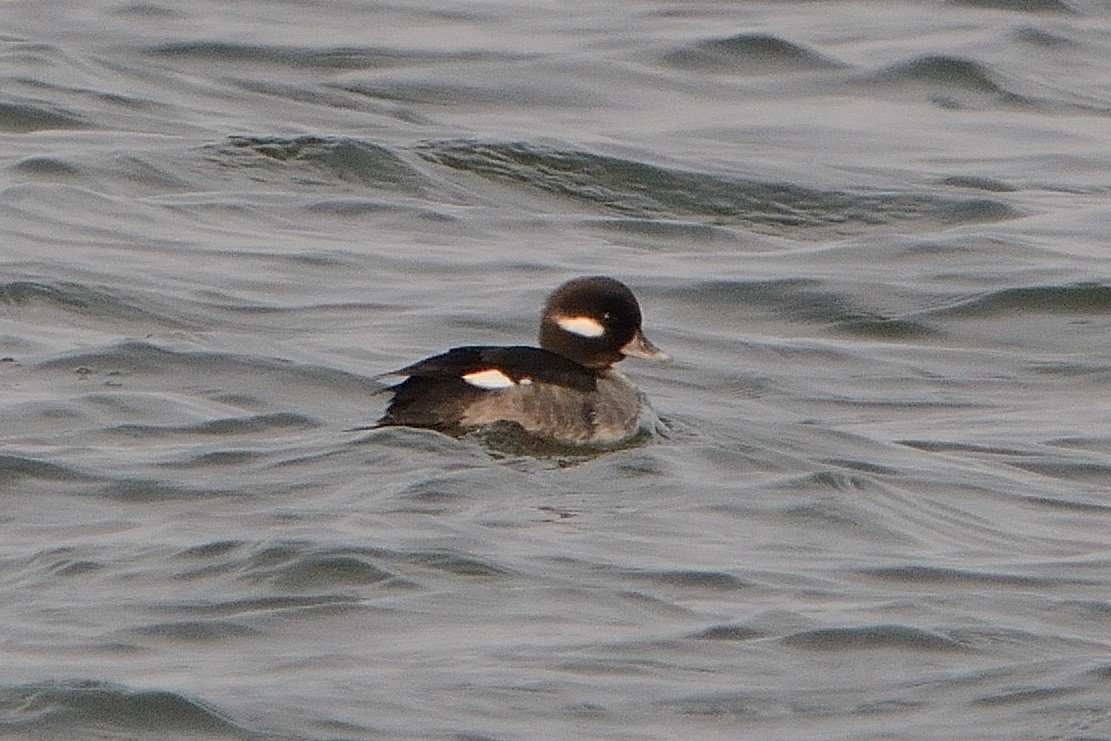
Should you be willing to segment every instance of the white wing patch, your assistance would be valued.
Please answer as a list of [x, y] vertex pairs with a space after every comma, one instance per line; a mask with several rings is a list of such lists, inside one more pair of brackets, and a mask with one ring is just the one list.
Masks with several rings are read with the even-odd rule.
[[488, 370], [476, 371], [463, 375], [462, 379], [469, 384], [475, 387], [486, 390], [497, 390], [512, 387], [517, 385], [513, 380], [498, 369], [486, 369]]
[[566, 331], [579, 336], [590, 338], [602, 337], [605, 333], [605, 328], [600, 322], [593, 318], [586, 316], [577, 316], [575, 317], [560, 317], [556, 321], [559, 327]]

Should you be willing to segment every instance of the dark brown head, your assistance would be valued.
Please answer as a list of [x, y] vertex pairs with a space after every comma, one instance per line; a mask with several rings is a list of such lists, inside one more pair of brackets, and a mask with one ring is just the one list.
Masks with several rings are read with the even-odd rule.
[[669, 360], [668, 356], [653, 345], [641, 332], [641, 312], [634, 294], [622, 282], [603, 276], [576, 278], [560, 286], [548, 299], [540, 326], [539, 341], [542, 348], [562, 355], [586, 367], [606, 368], [629, 355], [656, 360]]

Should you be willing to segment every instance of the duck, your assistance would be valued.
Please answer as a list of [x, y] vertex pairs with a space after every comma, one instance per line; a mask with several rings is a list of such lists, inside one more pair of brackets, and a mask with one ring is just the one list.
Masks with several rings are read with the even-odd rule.
[[642, 329], [642, 313], [635, 295], [624, 283], [607, 276], [577, 277], [562, 284], [548, 297], [540, 321], [538, 346], [459, 346], [383, 375], [405, 379], [387, 388], [393, 397], [375, 427], [399, 426], [430, 429], [457, 436], [479, 428], [509, 423], [532, 436], [574, 445], [613, 445], [659, 429], [660, 423], [643, 393], [613, 366], [628, 356], [664, 362], [671, 358], [648, 340]]

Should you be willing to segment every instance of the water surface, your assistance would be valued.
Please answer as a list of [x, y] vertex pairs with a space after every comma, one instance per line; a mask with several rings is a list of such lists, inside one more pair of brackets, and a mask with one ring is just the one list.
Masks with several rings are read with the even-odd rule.
[[[7, 3], [0, 46], [6, 72], [0, 87], [0, 498], [0, 735], [10, 739], [745, 738], [1111, 738], [1111, 424], [1105, 395], [1111, 376], [1111, 151], [1111, 13], [1098, 2], [757, 3], [384, 3]], [[648, 335], [678, 360], [667, 366], [628, 361], [622, 369], [648, 393], [670, 434], [603, 455], [513, 449], [406, 428], [351, 432], [382, 414], [381, 373], [458, 344], [531, 342], [545, 295], [569, 276], [602, 273], [627, 281], [641, 299]]]

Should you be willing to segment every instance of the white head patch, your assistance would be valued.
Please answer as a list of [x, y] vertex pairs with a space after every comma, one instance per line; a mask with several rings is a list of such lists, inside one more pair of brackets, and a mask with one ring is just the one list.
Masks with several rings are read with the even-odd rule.
[[556, 322], [559, 327], [568, 332], [582, 337], [591, 338], [597, 338], [603, 336], [606, 331], [605, 327], [596, 319], [586, 316], [577, 316], [575, 317], [561, 317], [556, 319]]
[[462, 379], [467, 383], [475, 387], [486, 390], [495, 390], [509, 388], [517, 385], [513, 380], [498, 369], [487, 369], [469, 373], [462, 376]]

